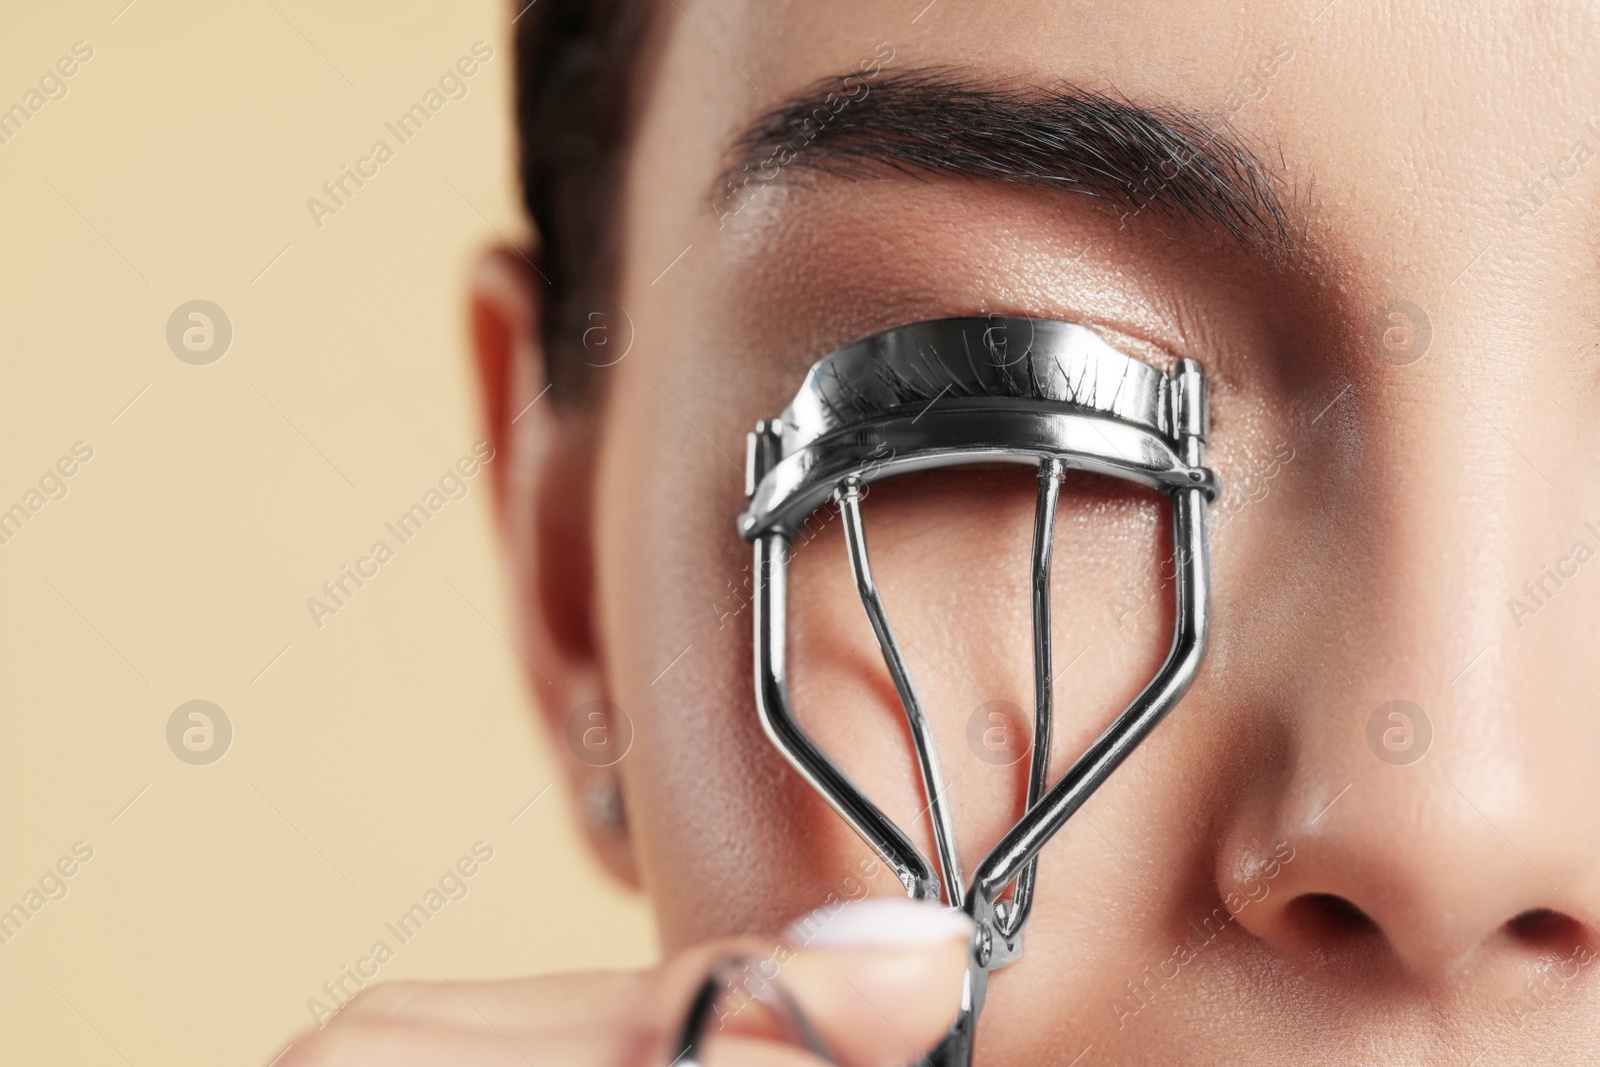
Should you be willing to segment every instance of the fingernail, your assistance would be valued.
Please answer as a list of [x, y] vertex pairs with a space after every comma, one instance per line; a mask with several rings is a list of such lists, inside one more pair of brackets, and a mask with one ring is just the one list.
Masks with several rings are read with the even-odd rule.
[[873, 897], [820, 908], [793, 922], [785, 932], [785, 941], [795, 948], [923, 948], [971, 938], [972, 922], [962, 911], [927, 902], [897, 897]]

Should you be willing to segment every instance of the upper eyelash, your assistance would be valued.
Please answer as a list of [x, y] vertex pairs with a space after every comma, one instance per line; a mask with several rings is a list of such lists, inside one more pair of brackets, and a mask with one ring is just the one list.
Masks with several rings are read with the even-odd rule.
[[[1021, 354], [1014, 356], [1008, 351], [998, 358], [994, 348], [988, 348], [984, 360], [974, 354], [970, 330], [963, 333], [964, 351], [959, 361], [911, 337], [911, 346], [878, 347], [869, 367], [874, 380], [887, 388], [888, 397], [869, 397], [839, 369], [850, 353], [882, 337], [881, 333], [840, 348], [814, 365], [818, 399], [831, 418], [845, 425], [883, 412], [886, 398], [890, 407], [930, 404], [945, 396], [960, 398], [1016, 398], [1099, 407], [1111, 402], [1096, 395], [1098, 381], [1092, 377], [1074, 382], [1056, 353], [1045, 353], [1065, 387], [1063, 396], [1054, 396], [1039, 376], [1040, 357], [1031, 338]], [[991, 320], [973, 319], [974, 327], [985, 322], [983, 336], [988, 339]]]

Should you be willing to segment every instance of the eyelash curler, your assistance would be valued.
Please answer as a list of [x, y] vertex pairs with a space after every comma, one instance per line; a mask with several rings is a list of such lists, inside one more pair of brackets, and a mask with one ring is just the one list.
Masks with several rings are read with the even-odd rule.
[[[1082, 324], [993, 316], [934, 320], [892, 328], [841, 348], [812, 366], [792, 403], [779, 417], [761, 421], [748, 439], [745, 506], [737, 520], [738, 534], [754, 546], [754, 693], [763, 728], [782, 754], [896, 874], [910, 896], [964, 909], [975, 922], [961, 1012], [949, 1033], [924, 1061], [931, 1067], [967, 1067], [972, 1061], [975, 1031], [991, 972], [1018, 960], [1034, 895], [1037, 854], [1182, 697], [1195, 677], [1207, 641], [1209, 586], [1208, 504], [1219, 495], [1218, 476], [1204, 465], [1207, 413], [1206, 378], [1198, 361], [1180, 360], [1169, 374], [1116, 350]], [[1024, 813], [964, 881], [932, 733], [873, 579], [860, 505], [865, 488], [882, 477], [958, 464], [995, 462], [1034, 464], [1039, 476], [1031, 568], [1035, 709]], [[1049, 576], [1060, 484], [1067, 469], [1123, 478], [1163, 492], [1171, 499], [1176, 607], [1173, 640], [1165, 662], [1136, 698], [1054, 783], [1047, 783], [1052, 716]], [[854, 581], [907, 717], [936, 854], [936, 866], [806, 734], [794, 718], [786, 682], [786, 569], [790, 541], [813, 512], [831, 502], [840, 509]], [[696, 1064], [720, 979], [711, 977], [686, 1020], [679, 1065]], [[785, 998], [782, 1011], [799, 1015]]]

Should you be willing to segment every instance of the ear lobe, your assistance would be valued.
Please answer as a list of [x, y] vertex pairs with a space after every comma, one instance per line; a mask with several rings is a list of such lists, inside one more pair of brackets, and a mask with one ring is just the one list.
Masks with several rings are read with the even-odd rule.
[[[511, 606], [516, 625], [511, 641], [525, 666], [524, 675], [566, 776], [570, 794], [581, 798], [586, 785], [593, 792], [593, 770], [567, 747], [567, 717], [582, 704], [607, 697], [604, 660], [593, 624], [593, 511], [595, 413], [559, 411], [546, 391], [549, 378], [539, 337], [545, 285], [529, 262], [508, 246], [484, 253], [471, 279], [470, 322], [486, 437], [496, 458], [490, 465], [499, 530], [511, 586]], [[639, 881], [626, 828], [585, 818], [583, 828], [590, 844], [607, 869], [624, 882], [637, 886]], [[596, 807], [579, 801], [580, 813]]]

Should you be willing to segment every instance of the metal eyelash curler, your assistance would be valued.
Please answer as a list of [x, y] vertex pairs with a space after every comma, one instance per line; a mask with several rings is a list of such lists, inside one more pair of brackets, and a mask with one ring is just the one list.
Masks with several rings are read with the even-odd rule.
[[[783, 415], [760, 422], [748, 439], [745, 506], [737, 530], [754, 548], [754, 660], [756, 705], [765, 731], [784, 756], [896, 873], [910, 896], [965, 909], [975, 924], [961, 1014], [926, 1062], [933, 1067], [968, 1067], [990, 972], [1018, 960], [1034, 894], [1037, 853], [1180, 700], [1194, 678], [1207, 642], [1209, 587], [1208, 503], [1218, 497], [1219, 479], [1203, 464], [1208, 408], [1201, 364], [1182, 359], [1169, 374], [1116, 350], [1083, 325], [1021, 318], [948, 318], [891, 328], [841, 348], [814, 365]], [[892, 475], [958, 464], [1010, 462], [1037, 465], [1039, 477], [1032, 560], [1035, 715], [1024, 813], [964, 882], [931, 729], [872, 577], [861, 511], [863, 487]], [[1172, 501], [1176, 620], [1170, 651], [1153, 680], [1047, 790], [1052, 715], [1049, 575], [1060, 483], [1069, 468], [1124, 478], [1166, 493]], [[907, 717], [936, 851], [937, 868], [799, 727], [791, 708], [786, 681], [786, 566], [790, 540], [810, 515], [831, 500], [840, 508], [855, 583]], [[690, 1022], [684, 1062], [699, 1062], [699, 1028]]]

